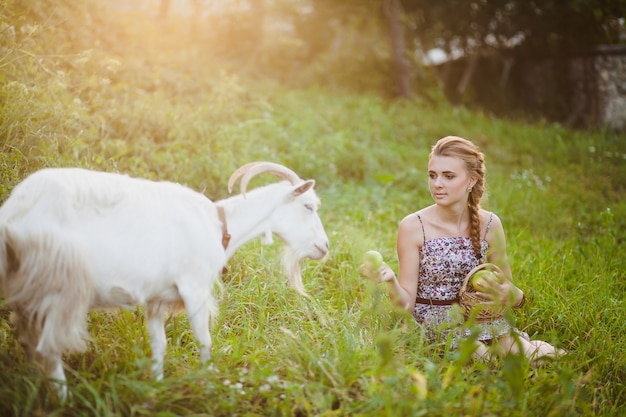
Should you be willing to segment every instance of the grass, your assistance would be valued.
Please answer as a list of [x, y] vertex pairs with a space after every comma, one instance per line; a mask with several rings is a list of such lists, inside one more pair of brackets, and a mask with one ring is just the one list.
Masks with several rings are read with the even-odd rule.
[[[368, 415], [619, 416], [626, 410], [625, 235], [626, 140], [622, 133], [571, 131], [549, 123], [532, 124], [495, 118], [431, 98], [397, 102], [369, 92], [329, 89], [309, 78], [291, 76], [289, 89], [279, 83], [268, 66], [252, 72], [254, 62], [220, 56], [200, 33], [195, 40], [172, 24], [166, 36], [147, 16], [120, 15], [110, 11], [93, 12], [94, 4], [44, 1], [35, 7], [18, 0], [0, 5], [0, 196], [3, 202], [14, 185], [31, 172], [46, 166], [80, 166], [181, 182], [215, 199], [225, 198], [227, 177], [241, 164], [262, 158], [289, 165], [303, 177], [314, 178], [323, 204], [321, 214], [331, 241], [331, 253], [325, 261], [304, 263], [304, 280], [312, 299], [304, 299], [287, 287], [279, 267], [280, 244], [267, 247], [253, 241], [231, 258], [220, 301], [221, 313], [212, 329], [214, 356], [209, 369], [200, 363], [185, 314], [170, 319], [164, 381], [152, 381], [143, 312], [93, 312], [88, 319], [93, 340], [86, 352], [66, 356], [71, 399], [61, 405], [46, 380], [28, 364], [8, 322], [8, 311], [0, 305], [0, 415], [96, 415], [100, 416], [253, 415]], [[498, 213], [504, 222], [515, 280], [531, 299], [514, 317], [520, 329], [569, 350], [569, 356], [534, 371], [518, 356], [489, 365], [467, 362], [467, 345], [455, 352], [427, 341], [409, 316], [394, 309], [382, 289], [362, 280], [355, 271], [364, 250], [377, 249], [396, 270], [395, 233], [400, 218], [430, 203], [424, 170], [430, 145], [446, 134], [458, 134], [476, 141], [487, 155], [489, 195], [483, 206]]]

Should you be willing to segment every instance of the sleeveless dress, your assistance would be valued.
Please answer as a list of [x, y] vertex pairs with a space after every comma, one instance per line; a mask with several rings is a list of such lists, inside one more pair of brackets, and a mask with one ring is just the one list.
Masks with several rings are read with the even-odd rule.
[[[427, 239], [424, 233], [424, 243], [420, 251], [419, 280], [417, 292], [417, 299], [450, 301], [450, 305], [439, 305], [416, 302], [413, 312], [413, 317], [423, 327], [427, 337], [432, 340], [444, 340], [451, 335], [451, 347], [457, 347], [459, 339], [468, 337], [471, 330], [459, 328], [463, 321], [461, 310], [451, 302], [458, 300], [461, 286], [465, 277], [469, 271], [478, 265], [479, 261], [475, 255], [470, 237], [448, 237]], [[510, 333], [512, 331], [529, 340], [528, 335], [514, 328], [503, 317], [489, 322], [477, 323], [480, 329], [478, 340], [488, 342]], [[485, 239], [492, 220], [493, 213], [488, 222], [485, 234], [481, 240], [481, 259], [485, 262], [488, 245]], [[424, 232], [422, 220], [419, 214], [416, 214], [421, 223]]]

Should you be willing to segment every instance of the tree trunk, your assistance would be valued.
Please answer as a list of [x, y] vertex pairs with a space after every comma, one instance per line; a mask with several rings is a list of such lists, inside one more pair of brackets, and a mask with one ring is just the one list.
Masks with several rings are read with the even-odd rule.
[[410, 73], [409, 64], [405, 56], [405, 43], [401, 15], [401, 7], [400, 0], [384, 0], [384, 10], [389, 24], [394, 65], [395, 69], [399, 96], [406, 98], [411, 98]]
[[458, 86], [457, 87], [457, 92], [461, 98], [464, 94], [475, 72], [476, 67], [479, 59], [478, 53], [475, 53], [468, 58], [468, 62]]

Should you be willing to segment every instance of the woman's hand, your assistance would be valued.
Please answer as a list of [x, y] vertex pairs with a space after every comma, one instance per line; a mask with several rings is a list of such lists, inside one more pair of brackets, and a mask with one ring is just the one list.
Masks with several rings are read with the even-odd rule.
[[396, 277], [394, 271], [387, 264], [383, 263], [383, 264], [379, 270], [379, 281], [382, 282], [387, 282], [395, 279]]
[[376, 283], [386, 282], [385, 288], [389, 291], [389, 295], [392, 301], [395, 305], [408, 311], [410, 311], [414, 308], [415, 302], [415, 295], [411, 296], [400, 284], [397, 279], [395, 273], [392, 268], [383, 262], [381, 266], [377, 268], [366, 262], [359, 266], [357, 270], [360, 275], [369, 279]]
[[484, 282], [484, 291], [477, 293], [486, 299], [485, 305], [502, 306], [507, 308], [514, 307], [521, 302], [518, 300], [523, 300], [523, 292], [513, 284], [511, 280], [496, 271], [494, 271], [498, 279], [494, 279], [487, 277], [480, 277]]
[[362, 276], [371, 279], [376, 282], [385, 282], [393, 280], [395, 278], [395, 274], [391, 268], [387, 264], [383, 262], [383, 264], [376, 270], [371, 263], [367, 263], [361, 264], [358, 268], [358, 273]]

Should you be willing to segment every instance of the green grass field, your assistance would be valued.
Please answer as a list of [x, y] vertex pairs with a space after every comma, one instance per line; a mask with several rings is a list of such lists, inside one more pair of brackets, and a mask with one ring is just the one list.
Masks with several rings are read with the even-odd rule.
[[[187, 38], [185, 32], [144, 17], [91, 11], [93, 6], [48, 0], [33, 6], [20, 0], [0, 3], [0, 200], [4, 201], [13, 187], [29, 173], [46, 166], [79, 166], [183, 183], [215, 200], [227, 197], [226, 182], [236, 167], [253, 160], [270, 160], [292, 167], [302, 178], [314, 178], [322, 204], [321, 215], [331, 242], [331, 253], [324, 261], [304, 263], [304, 284], [312, 299], [303, 298], [287, 286], [279, 264], [281, 245], [264, 246], [252, 241], [231, 259], [220, 300], [220, 314], [211, 331], [215, 343], [210, 370], [200, 363], [185, 314], [170, 319], [164, 381], [154, 382], [150, 374], [150, 354], [142, 311], [94, 312], [87, 318], [93, 339], [87, 351], [65, 357], [71, 398], [60, 404], [50, 384], [26, 362], [8, 320], [9, 312], [0, 300], [0, 415], [31, 416], [172, 416], [176, 415], [253, 416], [622, 416], [626, 411], [626, 200], [626, 136], [617, 133], [572, 131], [547, 122], [507, 121], [461, 107], [451, 107], [431, 92], [429, 97], [395, 102], [373, 92], [326, 85], [308, 72], [288, 85], [272, 78], [267, 66], [255, 74], [252, 64], [211, 52], [212, 43]], [[531, 300], [514, 315], [518, 328], [570, 351], [568, 356], [537, 370], [515, 356], [489, 365], [466, 361], [463, 347], [455, 352], [427, 341], [409, 315], [394, 309], [383, 290], [359, 277], [356, 269], [365, 250], [377, 248], [396, 271], [395, 234], [401, 217], [431, 203], [425, 169], [430, 146], [449, 133], [474, 140], [486, 154], [488, 196], [482, 206], [499, 214], [505, 226], [514, 279]], [[255, 179], [253, 186], [271, 178]]]

